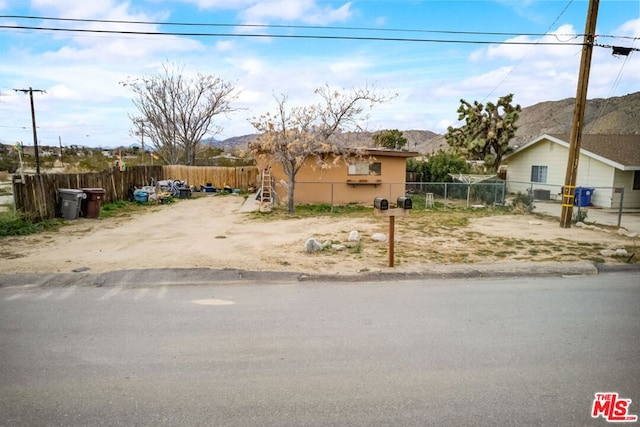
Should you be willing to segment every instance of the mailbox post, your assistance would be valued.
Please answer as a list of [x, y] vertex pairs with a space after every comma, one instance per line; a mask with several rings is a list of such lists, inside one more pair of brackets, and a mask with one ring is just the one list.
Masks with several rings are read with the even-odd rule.
[[376, 197], [374, 200], [374, 215], [379, 216], [385, 216], [389, 217], [388, 262], [389, 267], [394, 267], [395, 237], [395, 216], [404, 216], [408, 214], [408, 210], [412, 209], [412, 200], [407, 197], [398, 197], [396, 206], [395, 208], [390, 206], [388, 200], [381, 197]]

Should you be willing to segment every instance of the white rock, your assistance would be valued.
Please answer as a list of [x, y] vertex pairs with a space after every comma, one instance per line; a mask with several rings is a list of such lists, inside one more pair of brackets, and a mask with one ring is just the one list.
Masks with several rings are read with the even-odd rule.
[[387, 241], [387, 236], [383, 233], [375, 233], [370, 237], [375, 241], [383, 242]]
[[601, 250], [600, 253], [602, 256], [606, 256], [610, 257], [614, 255], [617, 252], [613, 250], [605, 249], [606, 250]]
[[619, 228], [617, 232], [620, 235], [631, 238], [636, 238], [638, 237], [638, 233], [636, 232], [632, 232], [624, 228]]
[[322, 243], [320, 241], [313, 237], [306, 239], [305, 245], [305, 249], [307, 253], [313, 253], [317, 252], [322, 251], [323, 247]]
[[340, 251], [344, 250], [346, 247], [344, 245], [340, 244], [332, 244], [331, 247], [333, 250]]
[[585, 223], [581, 222], [576, 222], [575, 226], [578, 227], [585, 227]]
[[542, 225], [542, 222], [538, 221], [529, 221], [528, 224], [533, 225]]
[[355, 242], [359, 241], [360, 239], [360, 235], [358, 231], [354, 230], [355, 231], [351, 231], [348, 238], [348, 241]]
[[333, 242], [331, 240], [327, 240], [325, 241], [324, 241], [322, 245], [323, 245], [323, 248], [327, 248], [331, 247]]
[[615, 256], [621, 257], [625, 257], [628, 256], [628, 253], [626, 249], [616, 249], [615, 254]]

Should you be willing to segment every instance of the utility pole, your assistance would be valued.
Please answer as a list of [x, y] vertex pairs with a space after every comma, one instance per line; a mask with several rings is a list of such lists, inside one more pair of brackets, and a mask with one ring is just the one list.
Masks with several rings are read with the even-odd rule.
[[590, 0], [584, 36], [578, 83], [570, 140], [568, 158], [562, 197], [562, 209], [560, 221], [561, 228], [570, 228], [575, 197], [575, 187], [577, 176], [580, 153], [584, 116], [586, 104], [591, 61], [595, 37], [596, 24], [599, 4], [599, 0]]
[[60, 160], [62, 167], [64, 167], [63, 154], [63, 150], [61, 141], [61, 137], [59, 135], [59, 154]]
[[40, 166], [38, 145], [37, 138], [36, 122], [35, 117], [35, 112], [33, 98], [33, 92], [45, 93], [45, 90], [33, 89], [30, 86], [29, 89], [13, 89], [17, 92], [28, 93], [30, 97], [31, 114], [32, 122], [33, 133], [34, 147], [35, 156], [36, 172], [37, 175], [40, 175]]

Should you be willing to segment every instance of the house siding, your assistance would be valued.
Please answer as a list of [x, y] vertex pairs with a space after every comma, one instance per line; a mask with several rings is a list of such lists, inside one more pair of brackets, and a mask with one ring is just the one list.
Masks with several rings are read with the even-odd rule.
[[[504, 163], [507, 167], [507, 191], [511, 193], [526, 193], [530, 188], [549, 190], [551, 194], [551, 198], [555, 200], [561, 200], [561, 194], [565, 179], [567, 162], [569, 151], [567, 147], [550, 140], [544, 139], [537, 143], [507, 158]], [[591, 197], [591, 203], [596, 206], [608, 208], [619, 206], [614, 203], [614, 191], [612, 187], [616, 186], [614, 176], [617, 170], [611, 166], [580, 153], [576, 187], [590, 187], [596, 189]], [[547, 166], [547, 180], [546, 184], [536, 183], [531, 183], [531, 169], [532, 165]], [[628, 206], [634, 206], [630, 199]], [[626, 184], [624, 188], [631, 188]], [[625, 193], [625, 207], [627, 197]]]
[[[549, 190], [552, 199], [560, 200], [568, 154], [568, 149], [558, 144], [548, 141], [540, 141], [539, 143], [532, 146], [505, 162], [508, 166], [507, 171], [507, 192], [514, 193], [527, 193], [530, 189], [537, 190]], [[546, 183], [531, 183], [531, 169], [533, 165], [542, 166], [547, 166], [547, 179]]]
[[616, 207], [620, 206], [620, 197], [623, 197], [623, 208], [636, 208], [640, 207], [640, 190], [633, 190], [634, 171], [624, 171], [616, 170], [614, 180], [614, 187], [624, 187], [624, 194], [618, 193], [613, 193], [612, 207]]

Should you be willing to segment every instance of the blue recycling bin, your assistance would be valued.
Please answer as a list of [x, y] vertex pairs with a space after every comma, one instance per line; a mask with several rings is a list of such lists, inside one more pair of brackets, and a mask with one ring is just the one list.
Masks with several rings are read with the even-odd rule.
[[577, 187], [575, 191], [574, 205], [581, 207], [588, 207], [591, 203], [591, 197], [596, 189], [585, 187]]

